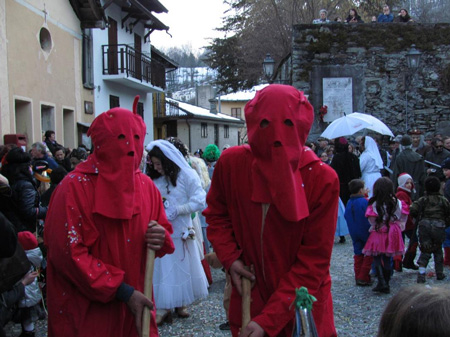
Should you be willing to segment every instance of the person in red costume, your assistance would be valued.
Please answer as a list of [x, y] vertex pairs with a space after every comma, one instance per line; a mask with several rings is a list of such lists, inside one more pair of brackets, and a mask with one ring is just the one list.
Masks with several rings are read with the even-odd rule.
[[88, 132], [95, 149], [93, 153], [63, 180], [53, 193], [50, 203], [45, 226], [45, 243], [48, 248], [48, 337], [85, 337], [89, 336], [132, 337], [141, 335], [142, 314], [144, 306], [151, 308], [151, 336], [159, 336], [155, 321], [155, 309], [152, 302], [143, 295], [147, 248], [155, 250], [157, 258], [174, 252], [174, 246], [171, 238], [172, 228], [166, 217], [160, 194], [149, 177], [139, 171], [146, 128], [142, 118], [136, 114], [136, 98], [133, 112], [122, 108], [115, 108], [101, 114], [93, 122]]
[[[312, 311], [320, 337], [337, 336], [334, 323], [329, 269], [338, 212], [339, 182], [335, 171], [319, 159], [310, 148], [304, 146], [314, 118], [313, 108], [301, 92], [290, 86], [273, 84], [256, 93], [255, 98], [247, 103], [245, 108], [249, 145], [230, 148], [222, 154], [216, 165], [210, 191], [207, 197], [208, 208], [203, 212], [209, 225], [207, 233], [220, 261], [232, 276], [233, 288], [231, 298], [229, 320], [233, 336], [247, 337], [274, 336], [291, 336], [294, 322], [294, 309], [295, 289], [304, 286], [316, 299]], [[251, 322], [239, 332], [241, 321], [241, 276], [253, 280], [251, 296]], [[246, 271], [243, 266], [248, 266], [253, 272]]]

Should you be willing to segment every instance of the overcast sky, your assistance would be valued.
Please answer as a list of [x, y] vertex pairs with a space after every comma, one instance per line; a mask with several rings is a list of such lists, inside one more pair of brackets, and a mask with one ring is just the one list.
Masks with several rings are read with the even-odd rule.
[[185, 45], [191, 45], [194, 52], [208, 44], [207, 38], [220, 36], [219, 33], [214, 31], [214, 28], [221, 26], [223, 13], [227, 8], [221, 0], [159, 0], [168, 9], [168, 13], [156, 14], [157, 18], [166, 25], [170, 27], [169, 32], [172, 36], [172, 38], [163, 31], [155, 31], [150, 35], [152, 45], [159, 49], [163, 49], [174, 46], [181, 47]]

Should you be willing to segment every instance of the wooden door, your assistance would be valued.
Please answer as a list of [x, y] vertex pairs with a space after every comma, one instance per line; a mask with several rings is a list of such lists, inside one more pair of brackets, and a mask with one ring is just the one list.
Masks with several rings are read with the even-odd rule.
[[135, 56], [135, 78], [139, 79], [140, 81], [142, 78], [142, 65], [141, 61], [142, 55], [141, 40], [141, 36], [137, 34], [134, 34], [134, 38]]
[[108, 74], [118, 74], [118, 39], [117, 26], [117, 22], [110, 17], [108, 20], [109, 23], [108, 32]]

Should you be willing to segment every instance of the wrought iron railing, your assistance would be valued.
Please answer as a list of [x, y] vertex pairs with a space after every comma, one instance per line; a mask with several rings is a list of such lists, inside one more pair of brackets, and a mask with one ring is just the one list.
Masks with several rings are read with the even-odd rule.
[[103, 74], [105, 75], [126, 74], [127, 77], [132, 77], [143, 82], [149, 83], [155, 86], [165, 89], [165, 69], [164, 65], [157, 61], [152, 59], [146, 55], [125, 44], [119, 44], [115, 45], [102, 45], [102, 56]]

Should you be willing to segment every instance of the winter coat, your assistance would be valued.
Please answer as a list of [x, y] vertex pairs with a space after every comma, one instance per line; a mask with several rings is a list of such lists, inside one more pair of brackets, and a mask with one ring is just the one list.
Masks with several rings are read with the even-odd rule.
[[361, 178], [361, 173], [360, 164], [359, 160], [357, 156], [347, 151], [341, 152], [335, 154], [331, 163], [331, 167], [335, 170], [338, 176], [340, 185], [340, 197], [345, 206], [350, 197], [350, 192], [348, 186], [349, 182], [354, 179]]
[[7, 218], [13, 223], [17, 231], [25, 231], [36, 232], [36, 221], [39, 219], [45, 219], [47, 211], [47, 207], [42, 207], [40, 204], [40, 196], [35, 183], [27, 177], [20, 174], [17, 180], [11, 184], [12, 191], [12, 195], [10, 198], [2, 197], [2, 210]]
[[418, 200], [413, 203], [410, 208], [410, 212], [411, 216], [415, 218], [440, 220], [445, 222], [445, 227], [450, 227], [450, 202], [446, 198], [439, 194], [432, 194], [427, 196], [422, 197]]
[[362, 195], [353, 195], [348, 202], [346, 208], [345, 213], [345, 217], [353, 244], [354, 252], [355, 255], [362, 255], [362, 250], [367, 241], [369, 234], [370, 223], [365, 215], [368, 204], [368, 200]]
[[[25, 296], [19, 303], [19, 307], [23, 308], [24, 307], [31, 307], [39, 303], [41, 299], [41, 293], [37, 279], [36, 279], [30, 284], [25, 287]], [[30, 272], [34, 271], [41, 266], [42, 260], [43, 262], [43, 257], [41, 249], [37, 247], [37, 248], [25, 251], [28, 259], [32, 265]]]
[[[400, 200], [404, 202], [408, 207], [408, 208], [411, 206], [412, 202], [411, 196], [411, 192], [408, 192], [400, 188], [397, 189], [396, 197]], [[412, 218], [409, 214], [407, 221], [405, 225], [405, 231], [414, 229], [414, 224], [412, 220]]]

